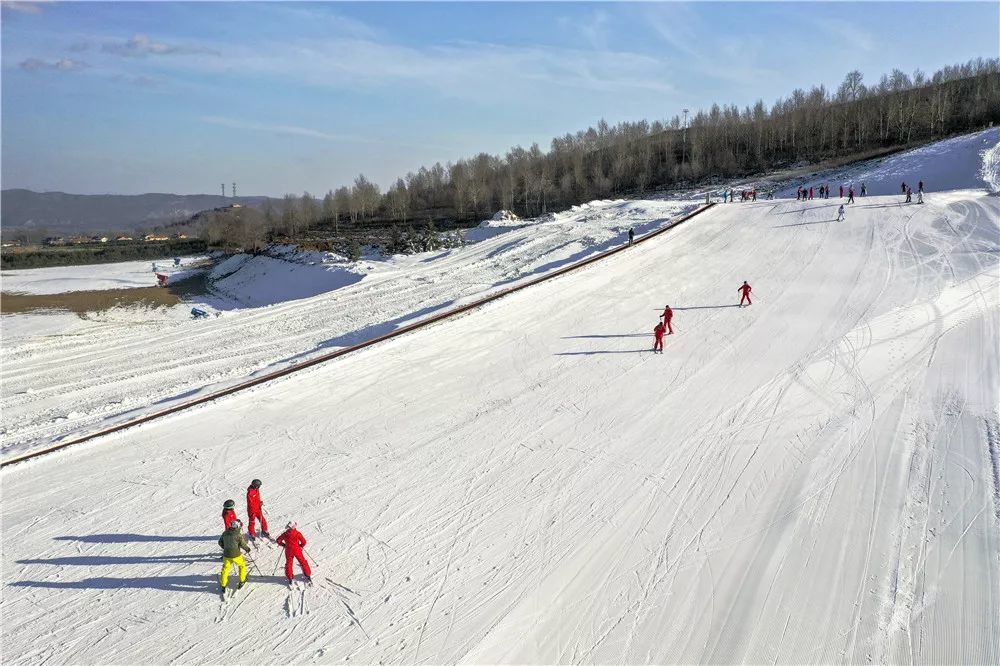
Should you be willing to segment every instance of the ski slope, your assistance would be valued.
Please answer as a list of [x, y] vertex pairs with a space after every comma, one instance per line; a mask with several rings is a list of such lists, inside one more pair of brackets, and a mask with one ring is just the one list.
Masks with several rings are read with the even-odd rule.
[[[897, 197], [868, 197], [835, 223], [837, 201], [771, 201], [717, 206], [659, 239], [452, 319], [241, 394], [3, 471], [3, 642], [5, 663], [392, 663], [835, 663], [996, 663], [1000, 658], [1000, 340], [999, 198], [975, 189], [928, 194], [926, 204], [901, 206]], [[317, 586], [289, 590], [272, 572], [280, 553], [266, 544], [255, 555], [262, 572], [229, 603], [215, 594], [221, 502], [232, 496], [244, 516], [243, 492], [257, 476], [273, 528], [295, 518], [308, 539]], [[648, 353], [656, 317], [666, 302], [675, 307], [674, 330], [662, 356]], [[754, 286], [752, 307], [734, 308], [743, 278]]]
[[65, 318], [42, 315], [3, 316], [3, 363], [0, 373], [3, 444], [0, 459], [41, 447], [54, 441], [182, 402], [330, 351], [364, 341], [487, 294], [536, 277], [625, 242], [630, 226], [641, 234], [661, 228], [696, 206], [691, 201], [598, 201], [516, 227], [475, 229], [469, 232], [469, 246], [379, 261], [363, 261], [350, 268], [267, 257], [234, 256], [214, 270], [221, 295], [202, 306], [209, 310], [228, 310], [208, 320], [191, 320], [190, 303], [172, 308], [115, 308], [90, 315], [67, 328]]

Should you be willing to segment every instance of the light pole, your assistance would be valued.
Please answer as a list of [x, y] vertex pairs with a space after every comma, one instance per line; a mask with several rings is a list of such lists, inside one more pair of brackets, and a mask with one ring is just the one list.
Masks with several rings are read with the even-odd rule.
[[686, 139], [687, 119], [689, 111], [688, 108], [684, 108], [683, 111], [684, 116], [682, 134], [682, 165], [683, 167], [686, 157]]

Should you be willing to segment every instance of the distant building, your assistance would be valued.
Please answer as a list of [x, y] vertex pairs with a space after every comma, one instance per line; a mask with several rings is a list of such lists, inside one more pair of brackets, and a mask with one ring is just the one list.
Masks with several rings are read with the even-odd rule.
[[124, 236], [120, 236], [115, 239], [117, 241], [132, 241], [133, 239], [132, 237]]
[[43, 245], [53, 246], [66, 245], [66, 240], [62, 237], [48, 237], [43, 240]]
[[164, 236], [160, 236], [152, 234], [147, 234], [143, 239], [148, 242], [157, 241], [170, 241], [169, 237]]

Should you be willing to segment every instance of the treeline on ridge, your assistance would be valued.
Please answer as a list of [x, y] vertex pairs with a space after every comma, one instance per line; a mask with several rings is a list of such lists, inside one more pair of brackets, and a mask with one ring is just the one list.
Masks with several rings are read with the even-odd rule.
[[959, 65], [946, 67], [929, 76], [917, 70], [911, 76], [896, 68], [873, 85], [866, 85], [860, 72], [849, 72], [835, 92], [821, 85], [808, 90], [797, 89], [768, 108], [763, 101], [741, 109], [734, 105], [697, 111], [685, 128], [679, 115], [666, 122], [641, 120], [610, 125], [602, 120], [596, 127], [552, 139], [548, 152], [535, 144], [526, 149], [518, 145], [502, 156], [483, 153], [445, 165], [438, 163], [397, 179], [385, 192], [362, 174], [351, 185], [329, 190], [320, 200], [308, 192], [265, 205], [261, 215], [209, 216], [196, 231], [211, 244], [234, 244], [249, 248], [278, 239], [295, 239], [312, 236], [347, 237], [361, 230], [382, 229], [386, 238], [393, 226], [435, 222], [442, 228], [471, 225], [503, 208], [528, 218], [599, 198], [627, 196], [667, 187], [756, 174], [794, 164], [864, 155], [876, 151], [911, 145], [985, 127], [1000, 120], [1000, 58], [978, 59]]

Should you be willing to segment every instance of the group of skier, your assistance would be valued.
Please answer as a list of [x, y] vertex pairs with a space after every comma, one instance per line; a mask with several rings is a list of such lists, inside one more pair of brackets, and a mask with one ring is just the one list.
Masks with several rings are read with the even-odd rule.
[[[905, 197], [905, 203], [912, 203], [912, 188], [905, 183], [905, 181], [901, 183], [901, 192]], [[918, 184], [917, 197], [917, 203], [923, 203], [923, 195], [924, 185], [921, 179]]]
[[[734, 189], [722, 190], [722, 199], [723, 203], [735, 201], [738, 195], [741, 201], [746, 202], [757, 202], [758, 189], [755, 186], [754, 188], [741, 190], [737, 193]], [[768, 190], [763, 193], [766, 199], [773, 199], [773, 190]]]
[[[800, 201], [813, 200], [816, 188], [812, 186], [806, 187], [798, 186], [797, 191], [796, 199]], [[818, 197], [814, 198], [825, 199], [829, 199], [832, 190], [828, 184], [823, 184], [818, 187]], [[854, 203], [855, 191], [853, 184], [847, 187], [846, 194], [848, 199], [848, 203]], [[861, 183], [860, 190], [860, 196], [865, 197], [867, 194], [867, 188], [865, 183]], [[842, 183], [839, 187], [839, 198], [843, 199], [845, 196], [845, 187]]]
[[[222, 569], [219, 576], [220, 590], [223, 594], [227, 587], [229, 576], [233, 566], [237, 568], [239, 576], [238, 589], [242, 588], [248, 578], [248, 570], [244, 553], [249, 554], [251, 549], [246, 537], [243, 533], [243, 524], [236, 512], [236, 502], [230, 498], [223, 503], [222, 518], [225, 530], [217, 542], [223, 551]], [[284, 549], [285, 561], [285, 575], [289, 584], [293, 581], [293, 564], [297, 560], [307, 583], [311, 583], [312, 572], [304, 551], [307, 542], [294, 521], [289, 521], [285, 531], [273, 541]], [[268, 524], [263, 512], [263, 502], [260, 496], [261, 481], [255, 478], [247, 489], [246, 499], [247, 503], [248, 534], [251, 541], [258, 539], [255, 522], [260, 522], [260, 536], [266, 539], [270, 539]]]
[[[658, 323], [654, 328], [654, 338], [653, 353], [663, 353], [663, 341], [664, 335], [670, 335], [674, 333], [672, 325], [673, 311], [669, 304], [666, 305]], [[743, 307], [744, 303], [749, 306], [753, 303], [750, 297], [752, 288], [747, 281], [743, 281], [743, 284], [737, 289], [741, 294], [739, 307]]]

